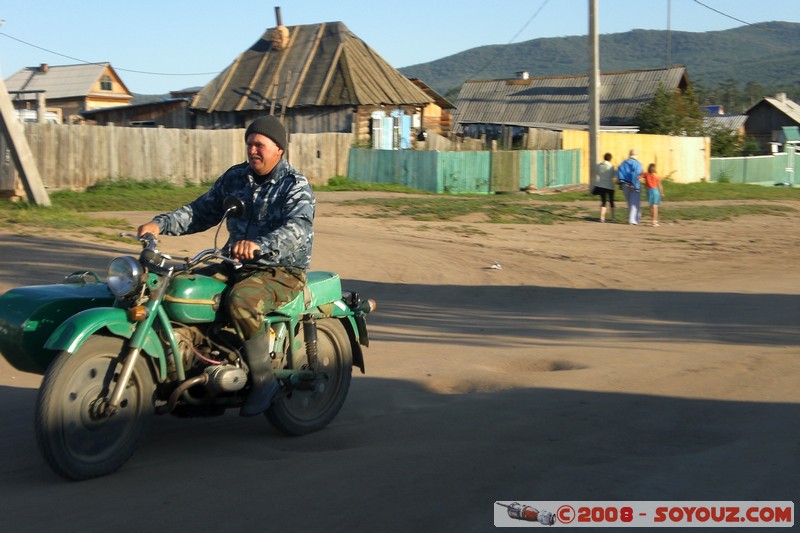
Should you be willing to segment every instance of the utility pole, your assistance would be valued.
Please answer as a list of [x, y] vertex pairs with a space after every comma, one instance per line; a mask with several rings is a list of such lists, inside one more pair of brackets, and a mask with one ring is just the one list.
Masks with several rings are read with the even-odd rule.
[[598, 160], [598, 143], [600, 112], [599, 98], [600, 88], [599, 55], [599, 45], [597, 16], [598, 0], [589, 0], [589, 35], [590, 67], [588, 92], [589, 96], [589, 190], [595, 185], [595, 170]]
[[666, 67], [669, 68], [670, 67], [671, 59], [670, 55], [671, 51], [671, 0], [668, 0], [667, 7], [667, 20], [666, 53]]

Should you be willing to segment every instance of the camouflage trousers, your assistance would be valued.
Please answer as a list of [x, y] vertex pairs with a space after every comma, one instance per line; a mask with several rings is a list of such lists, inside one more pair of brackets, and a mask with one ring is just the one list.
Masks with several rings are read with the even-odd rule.
[[266, 314], [291, 301], [301, 293], [306, 283], [306, 273], [301, 269], [286, 267], [267, 267], [245, 268], [229, 273], [219, 270], [212, 275], [216, 278], [225, 281], [229, 286], [225, 300], [226, 309], [238, 334], [245, 340], [252, 338], [262, 329]]

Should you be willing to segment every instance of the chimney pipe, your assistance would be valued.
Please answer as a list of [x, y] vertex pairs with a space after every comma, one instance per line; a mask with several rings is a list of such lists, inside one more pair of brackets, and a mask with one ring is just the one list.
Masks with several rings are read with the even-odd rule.
[[277, 26], [271, 30], [272, 40], [272, 49], [276, 51], [281, 51], [286, 49], [289, 44], [289, 30], [283, 25], [279, 6], [275, 6], [275, 11]]

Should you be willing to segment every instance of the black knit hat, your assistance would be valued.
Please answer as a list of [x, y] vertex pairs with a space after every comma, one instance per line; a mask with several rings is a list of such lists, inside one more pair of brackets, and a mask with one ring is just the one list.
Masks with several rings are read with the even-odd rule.
[[272, 139], [279, 148], [286, 152], [287, 141], [285, 128], [277, 118], [272, 115], [258, 117], [247, 127], [245, 135], [245, 141], [251, 133], [256, 133], [264, 135]]

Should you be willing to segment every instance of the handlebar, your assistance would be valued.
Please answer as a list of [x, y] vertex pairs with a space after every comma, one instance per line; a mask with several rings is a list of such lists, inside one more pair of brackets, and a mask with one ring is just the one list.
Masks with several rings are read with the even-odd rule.
[[[157, 248], [158, 240], [154, 234], [146, 233], [141, 236], [123, 231], [120, 236], [133, 238], [142, 243], [143, 248], [142, 255], [142, 259], [150, 264], [159, 268], [164, 268], [164, 260], [173, 260], [172, 256], [159, 252]], [[183, 265], [174, 266], [170, 268], [176, 272], [180, 272], [188, 270], [199, 264], [212, 259], [216, 259], [230, 264], [237, 269], [242, 267], [243, 265], [239, 260], [231, 258], [229, 255], [225, 255], [224, 251], [218, 248], [210, 248], [201, 251], [191, 258], [187, 257], [183, 258]], [[260, 255], [261, 254], [256, 254], [256, 258]]]
[[[140, 256], [140, 261], [148, 263], [159, 269], [175, 272], [180, 272], [188, 270], [209, 259], [216, 259], [233, 265], [237, 269], [244, 265], [239, 261], [230, 257], [230, 249], [227, 255], [217, 246], [217, 239], [221, 228], [227, 219], [242, 216], [245, 210], [245, 206], [241, 199], [234, 196], [227, 196], [223, 204], [224, 212], [218, 225], [214, 240], [214, 248], [203, 250], [191, 258], [184, 258], [184, 266], [165, 267], [164, 262], [173, 258], [169, 255], [160, 253], [157, 249], [158, 240], [154, 234], [146, 233], [141, 236], [125, 232], [119, 234], [123, 236], [132, 237], [142, 242], [143, 250]], [[254, 254], [254, 259], [258, 259], [262, 254], [257, 250]]]

